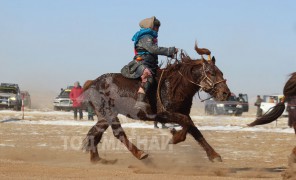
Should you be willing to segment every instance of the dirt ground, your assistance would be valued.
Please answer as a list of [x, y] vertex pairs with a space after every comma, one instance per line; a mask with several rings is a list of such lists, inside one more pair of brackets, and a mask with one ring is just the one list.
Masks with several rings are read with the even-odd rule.
[[[82, 141], [91, 126], [96, 122], [84, 120], [71, 124], [72, 113], [44, 112], [30, 112], [26, 114], [25, 120], [21, 120], [21, 112], [0, 111], [0, 179], [129, 179], [203, 179], [207, 180], [246, 179], [281, 179], [289, 177], [293, 179], [294, 172], [288, 164], [288, 159], [295, 144], [295, 135], [290, 131], [286, 132], [287, 125], [287, 118], [281, 118], [276, 127], [272, 124], [254, 129], [243, 129], [244, 125], [254, 120], [254, 113], [246, 114], [239, 118], [231, 116], [210, 117], [206, 116], [193, 116], [194, 121], [197, 126], [206, 129], [201, 131], [208, 142], [222, 157], [223, 162], [209, 162], [205, 152], [189, 134], [186, 141], [176, 145], [167, 145], [171, 136], [168, 129], [140, 128], [134, 128], [128, 127], [124, 128], [129, 138], [140, 148], [145, 150], [149, 155], [147, 159], [137, 160], [114, 137], [110, 128], [106, 131], [102, 140], [98, 147], [100, 156], [108, 162], [94, 164], [90, 163], [88, 154], [80, 150]], [[241, 127], [241, 130], [231, 130], [232, 127]], [[126, 123], [133, 123], [133, 120], [122, 120]], [[208, 127], [217, 127], [212, 130]], [[147, 123], [150, 128], [152, 124]], [[51, 121], [56, 122], [50, 125]]]

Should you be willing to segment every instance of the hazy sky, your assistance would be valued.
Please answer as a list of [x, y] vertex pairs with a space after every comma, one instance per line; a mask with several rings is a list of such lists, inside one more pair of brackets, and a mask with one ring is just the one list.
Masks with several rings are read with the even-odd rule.
[[[209, 48], [216, 58], [218, 67], [222, 70], [230, 88], [235, 93], [243, 92], [253, 96], [261, 94], [281, 93], [289, 74], [296, 71], [296, 0], [190, 0], [152, 0], [146, 1], [114, 0], [0, 0], [0, 82], [6, 82], [19, 83], [21, 88], [31, 91], [50, 91], [59, 92], [59, 88], [74, 84], [77, 80], [82, 83], [88, 79], [94, 79], [104, 73], [117, 72], [133, 58], [133, 43], [131, 39], [133, 35], [139, 28], [138, 23], [143, 19], [155, 15], [162, 23], [159, 34], [159, 46], [167, 47], [172, 46], [184, 49], [192, 58], [200, 58], [193, 50], [195, 40], [199, 41], [199, 46]], [[159, 56], [159, 61], [167, 58]]]

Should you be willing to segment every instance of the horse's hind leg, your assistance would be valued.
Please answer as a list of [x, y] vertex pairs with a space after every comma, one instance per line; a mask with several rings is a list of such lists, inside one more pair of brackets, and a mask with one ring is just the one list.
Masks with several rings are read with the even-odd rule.
[[123, 129], [122, 128], [120, 123], [118, 117], [114, 117], [116, 118], [113, 118], [111, 128], [112, 126], [113, 133], [115, 137], [121, 141], [134, 156], [139, 160], [144, 159], [148, 157], [148, 153], [147, 155], [144, 151], [138, 149], [134, 144], [129, 141]]
[[99, 153], [98, 155], [97, 145], [100, 141], [104, 132], [109, 126], [108, 122], [104, 119], [102, 119], [98, 121], [89, 131], [86, 138], [84, 140], [84, 147], [83, 147], [85, 150], [90, 152], [90, 158], [91, 162], [96, 162], [100, 160]]

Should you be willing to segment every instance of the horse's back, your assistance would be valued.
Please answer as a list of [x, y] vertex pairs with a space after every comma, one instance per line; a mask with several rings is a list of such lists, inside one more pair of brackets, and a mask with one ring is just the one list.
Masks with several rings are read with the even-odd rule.
[[107, 74], [103, 74], [94, 80], [87, 80], [84, 85], [83, 88], [84, 91], [88, 89], [89, 87], [93, 86], [97, 89], [100, 90], [112, 88], [113, 89], [117, 89], [117, 93], [121, 94], [123, 93], [127, 94], [126, 93], [130, 94], [131, 93], [134, 95], [140, 85], [140, 79], [132, 79], [124, 77], [121, 73], [105, 73]]

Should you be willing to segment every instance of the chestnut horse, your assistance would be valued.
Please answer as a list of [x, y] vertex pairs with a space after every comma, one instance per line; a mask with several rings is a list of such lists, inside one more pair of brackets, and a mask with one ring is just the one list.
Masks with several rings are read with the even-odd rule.
[[[221, 157], [207, 142], [201, 133], [195, 125], [189, 115], [192, 104], [193, 96], [199, 91], [203, 91], [209, 94], [218, 100], [222, 101], [227, 99], [230, 95], [230, 91], [223, 76], [223, 74], [215, 64], [215, 58], [208, 60], [200, 59], [192, 60], [189, 56], [182, 52], [181, 55], [181, 60], [177, 60], [173, 63], [168, 63], [166, 68], [158, 71], [156, 82], [157, 82], [149, 93], [147, 100], [151, 107], [151, 111], [156, 114], [150, 114], [134, 108], [136, 101], [136, 94], [141, 82], [137, 79], [129, 79], [118, 73], [114, 73], [104, 74], [92, 81], [87, 81], [84, 85], [83, 99], [92, 105], [99, 120], [89, 131], [84, 141], [83, 149], [90, 151], [90, 161], [95, 162], [101, 160], [98, 153], [97, 145], [100, 141], [105, 130], [111, 125], [114, 136], [121, 141], [134, 156], [139, 159], [145, 159], [148, 155], [144, 151], [140, 150], [132, 143], [128, 139], [123, 129], [117, 116], [121, 114], [133, 119], [148, 121], [156, 121], [162, 123], [174, 123], [178, 124], [183, 128], [180, 130], [171, 130], [172, 138], [169, 143], [176, 144], [185, 140], [187, 133], [191, 134], [195, 139], [205, 150], [210, 161], [222, 161]], [[206, 49], [199, 49], [195, 44], [195, 49], [200, 55], [207, 54], [210, 56], [210, 51]]]

